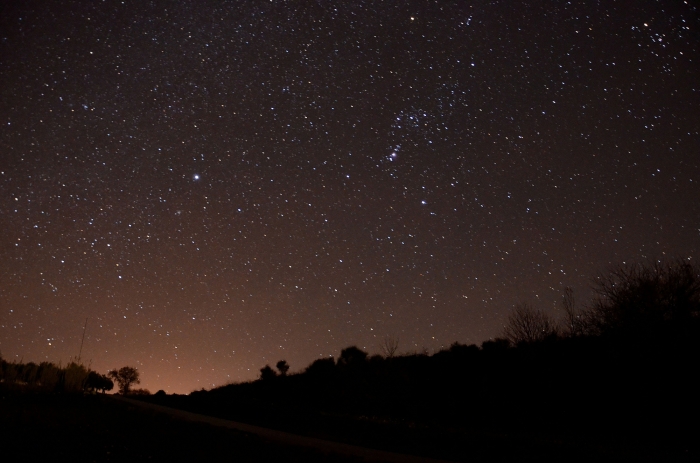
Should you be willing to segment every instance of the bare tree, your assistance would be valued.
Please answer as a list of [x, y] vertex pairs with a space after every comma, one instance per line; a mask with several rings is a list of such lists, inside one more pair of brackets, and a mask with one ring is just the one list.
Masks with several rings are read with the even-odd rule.
[[382, 354], [383, 354], [385, 358], [393, 358], [396, 354], [399, 345], [399, 341], [398, 337], [389, 336], [385, 336], [382, 341], [380, 345], [380, 350]]
[[562, 323], [562, 331], [565, 336], [574, 337], [581, 336], [587, 333], [586, 313], [576, 309], [576, 301], [573, 289], [570, 287], [566, 287], [562, 299], [562, 304], [564, 311], [564, 319]]
[[598, 334], [615, 331], [639, 332], [657, 329], [662, 324], [668, 322], [683, 322], [700, 316], [700, 268], [685, 261], [661, 263], [620, 265], [610, 270], [608, 274], [598, 277], [595, 281], [594, 289], [598, 297], [588, 312], [588, 323], [591, 333]]
[[503, 336], [507, 339], [514, 345], [522, 343], [530, 343], [540, 341], [557, 334], [556, 325], [552, 317], [548, 314], [539, 309], [537, 309], [526, 303], [516, 305], [513, 311], [509, 314], [508, 319], [503, 331]]

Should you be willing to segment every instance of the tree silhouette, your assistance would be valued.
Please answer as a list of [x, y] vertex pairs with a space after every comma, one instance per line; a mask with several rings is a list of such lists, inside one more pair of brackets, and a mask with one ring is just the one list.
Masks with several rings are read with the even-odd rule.
[[132, 385], [140, 383], [139, 373], [136, 368], [126, 366], [116, 370], [112, 370], [108, 372], [108, 376], [119, 384], [119, 393], [123, 395], [129, 394]]
[[281, 360], [277, 362], [276, 366], [279, 371], [281, 376], [286, 376], [287, 372], [290, 368], [288, 363], [285, 360]]
[[556, 334], [556, 325], [552, 317], [541, 310], [537, 309], [526, 303], [515, 306], [517, 307], [509, 314], [508, 319], [503, 331], [503, 336], [515, 345], [540, 341]]

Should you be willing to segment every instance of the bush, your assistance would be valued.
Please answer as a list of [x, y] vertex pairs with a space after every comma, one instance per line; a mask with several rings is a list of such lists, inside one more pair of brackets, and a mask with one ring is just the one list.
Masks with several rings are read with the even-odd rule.
[[365, 363], [367, 359], [368, 354], [355, 346], [351, 346], [342, 350], [340, 356], [338, 360], [338, 366], [350, 366], [361, 365]]
[[334, 359], [331, 357], [318, 359], [313, 362], [306, 368], [305, 372], [312, 376], [325, 376], [330, 375], [334, 372], [336, 367]]
[[89, 371], [82, 365], [72, 362], [66, 366], [66, 367], [63, 373], [63, 387], [65, 392], [79, 392], [83, 391], [86, 385], [89, 374]]
[[113, 381], [109, 378], [94, 371], [90, 371], [85, 385], [86, 390], [91, 391], [95, 391], [99, 390], [105, 393], [105, 391], [112, 390], [114, 386]]
[[268, 365], [264, 366], [266, 367], [261, 368], [260, 373], [260, 379], [263, 381], [269, 381], [277, 377], [277, 373]]

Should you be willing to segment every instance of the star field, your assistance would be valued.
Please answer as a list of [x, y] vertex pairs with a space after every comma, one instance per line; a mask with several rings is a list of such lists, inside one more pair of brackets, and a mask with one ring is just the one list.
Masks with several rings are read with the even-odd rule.
[[700, 248], [700, 15], [691, 1], [602, 2], [310, 1], [147, 2], [106, 0], [98, 2], [3, 2], [0, 11], [0, 350], [6, 360], [67, 361], [78, 354], [84, 322], [88, 321], [82, 358], [99, 371], [131, 364], [141, 371], [143, 387], [177, 393], [256, 377], [261, 366], [285, 358], [296, 371], [353, 343], [375, 354], [383, 336], [399, 337], [401, 351], [436, 350], [453, 342], [476, 343], [498, 335], [510, 308], [525, 300], [556, 314], [564, 287], [573, 286], [581, 303], [588, 301], [590, 279], [612, 264], [670, 258], [697, 259]]

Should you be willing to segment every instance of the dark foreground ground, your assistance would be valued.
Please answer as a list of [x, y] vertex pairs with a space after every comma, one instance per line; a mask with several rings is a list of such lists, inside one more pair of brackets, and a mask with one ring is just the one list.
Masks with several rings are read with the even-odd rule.
[[668, 462], [685, 462], [698, 461], [697, 443], [688, 443], [696, 438], [687, 436], [659, 435], [655, 432], [640, 434], [624, 428], [627, 420], [607, 424], [618, 431], [597, 430], [594, 422], [589, 423], [590, 433], [568, 432], [563, 422], [560, 430], [544, 432], [533, 427], [456, 426], [438, 422], [426, 423], [380, 419], [374, 417], [330, 414], [294, 407], [269, 409], [264, 403], [212, 397], [209, 403], [204, 395], [184, 396], [139, 397], [139, 400], [197, 413], [316, 438], [403, 454], [443, 460], [469, 462], [580, 462], [603, 461]]
[[[44, 462], [51, 461], [107, 462], [138, 461], [327, 462], [356, 462], [358, 458], [277, 443], [243, 432], [185, 420], [105, 396], [93, 396], [24, 393], [0, 390], [0, 444], [2, 448], [2, 461]], [[518, 432], [497, 432], [475, 429], [462, 429], [437, 425], [428, 427], [407, 423], [380, 422], [366, 418], [360, 420], [327, 415], [285, 416], [261, 413], [225, 417], [299, 434], [394, 452], [455, 461], [482, 462], [539, 461], [695, 461], [696, 453], [685, 445], [667, 441], [661, 442], [612, 436], [580, 436], [576, 438], [533, 433], [525, 429]], [[168, 396], [163, 404], [210, 415], [229, 415], [186, 402], [184, 396]]]
[[108, 397], [47, 394], [27, 394], [5, 391], [0, 393], [0, 442], [2, 446], [2, 462], [37, 462], [60, 461], [88, 462], [195, 461], [272, 462], [354, 462], [359, 460], [334, 454], [330, 455], [298, 447], [275, 444], [245, 433], [205, 424], [186, 421], [117, 401]]

